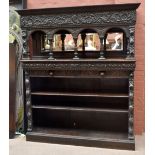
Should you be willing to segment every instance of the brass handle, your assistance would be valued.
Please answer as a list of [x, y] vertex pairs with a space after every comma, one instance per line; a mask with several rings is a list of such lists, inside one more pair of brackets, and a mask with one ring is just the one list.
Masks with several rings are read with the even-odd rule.
[[100, 75], [103, 76], [104, 76], [105, 73], [104, 72], [100, 72]]
[[49, 73], [50, 76], [53, 76], [53, 72], [51, 70]]

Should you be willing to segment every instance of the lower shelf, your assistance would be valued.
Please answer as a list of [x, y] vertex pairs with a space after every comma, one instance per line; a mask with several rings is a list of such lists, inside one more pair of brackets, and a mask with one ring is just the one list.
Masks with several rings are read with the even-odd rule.
[[34, 128], [32, 132], [27, 132], [26, 136], [26, 140], [31, 141], [43, 142], [52, 143], [64, 144], [73, 145], [83, 146], [98, 147], [108, 148], [115, 149], [120, 149], [135, 150], [135, 141], [133, 140], [129, 140], [128, 137], [127, 133], [111, 132], [97, 131], [70, 129], [59, 129], [39, 128]]

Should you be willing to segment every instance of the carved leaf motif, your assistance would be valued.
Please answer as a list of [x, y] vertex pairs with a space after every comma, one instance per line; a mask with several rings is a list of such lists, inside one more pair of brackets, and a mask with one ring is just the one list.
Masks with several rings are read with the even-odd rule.
[[23, 66], [23, 68], [28, 69], [51, 69], [56, 70], [54, 69], [63, 70], [134, 70], [135, 66], [135, 64], [105, 64], [99, 63], [95, 64], [89, 63], [82, 63], [84, 64], [78, 63], [71, 63], [67, 64], [63, 63], [59, 64], [55, 63], [24, 63]]
[[73, 15], [71, 18], [72, 23], [80, 24], [78, 23], [80, 23], [78, 19], [77, 15]]
[[116, 12], [112, 11], [114, 12], [108, 12], [90, 13], [66, 14], [47, 15], [42, 15], [22, 16], [21, 19], [21, 26], [24, 27], [47, 27], [59, 25], [60, 26], [69, 25], [73, 25], [77, 26], [82, 24], [86, 25], [87, 24], [101, 24], [103, 25], [109, 23], [115, 23], [115, 24], [119, 23], [124, 24], [122, 23], [129, 24], [134, 24], [136, 15], [135, 11], [124, 11]]

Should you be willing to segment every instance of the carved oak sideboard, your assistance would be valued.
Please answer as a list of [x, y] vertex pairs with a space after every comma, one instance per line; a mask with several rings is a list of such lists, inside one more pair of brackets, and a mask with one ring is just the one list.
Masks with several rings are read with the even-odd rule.
[[64, 144], [81, 145], [88, 146], [112, 148], [123, 149], [135, 149], [134, 128], [134, 73], [136, 61], [135, 62], [134, 38], [136, 19], [136, 10], [140, 4], [134, 3], [132, 4], [120, 4], [110, 5], [88, 6], [60, 8], [33, 9], [27, 10], [17, 10], [21, 17], [21, 25], [23, 33], [23, 55], [21, 61], [24, 72], [24, 85], [25, 125], [26, 139], [30, 141], [37, 141]]

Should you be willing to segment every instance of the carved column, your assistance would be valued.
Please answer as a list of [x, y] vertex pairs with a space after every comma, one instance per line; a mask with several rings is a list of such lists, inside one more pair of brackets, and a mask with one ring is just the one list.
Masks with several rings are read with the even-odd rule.
[[64, 42], [66, 35], [65, 34], [61, 34], [62, 46], [62, 51], [65, 51], [65, 46]]
[[82, 44], [82, 50], [85, 51], [85, 42], [86, 34], [84, 33], [81, 34]]
[[129, 76], [129, 108], [128, 123], [128, 138], [130, 139], [134, 139], [134, 73], [132, 72]]
[[127, 47], [128, 45], [127, 50], [128, 48], [127, 55], [127, 59], [134, 58], [135, 51], [134, 44], [135, 38], [134, 37], [135, 31], [135, 27], [134, 26], [130, 26], [129, 29], [129, 38], [127, 40]]
[[74, 58], [72, 59], [79, 59], [77, 49], [77, 42], [78, 38], [73, 38], [74, 40], [75, 45], [74, 50]]
[[32, 115], [31, 100], [31, 96], [30, 81], [29, 72], [27, 71], [25, 71], [25, 85], [26, 95], [25, 93], [26, 97], [26, 109], [27, 123], [27, 131], [32, 131]]
[[[100, 37], [100, 55], [99, 59], [105, 59], [104, 54], [105, 48], [104, 47], [105, 43], [104, 39], [105, 41], [104, 37]], [[103, 42], [104, 40], [104, 44], [103, 46]]]
[[52, 59], [53, 60], [54, 59], [53, 54], [53, 39], [51, 34], [49, 34], [51, 33], [47, 34], [47, 38], [49, 41], [50, 46], [49, 53], [49, 58], [47, 59]]
[[26, 30], [22, 30], [22, 34], [23, 46], [23, 54], [26, 58], [30, 59], [30, 52], [28, 50], [28, 44], [27, 40], [28, 36], [28, 32]]

